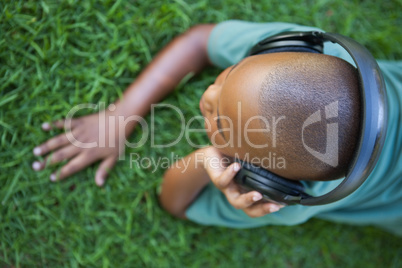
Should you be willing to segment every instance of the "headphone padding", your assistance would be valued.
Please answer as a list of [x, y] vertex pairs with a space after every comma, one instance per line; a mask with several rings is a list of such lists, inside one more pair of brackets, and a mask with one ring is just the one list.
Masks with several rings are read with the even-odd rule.
[[[266, 179], [266, 180], [270, 180], [285, 187], [289, 188], [294, 191], [300, 192], [304, 192], [304, 187], [302, 183], [298, 181], [294, 181], [292, 180], [286, 179], [267, 170], [261, 167], [258, 167], [246, 162], [236, 159], [236, 161], [240, 163], [242, 166], [242, 168], [245, 168], [254, 173]], [[260, 182], [263, 183], [264, 185], [264, 182]]]
[[306, 52], [320, 54], [317, 50], [309, 48], [309, 47], [291, 46], [288, 46], [284, 47], [280, 47], [272, 48], [265, 50], [262, 51], [255, 54], [254, 55], [268, 54], [272, 53], [285, 52]]

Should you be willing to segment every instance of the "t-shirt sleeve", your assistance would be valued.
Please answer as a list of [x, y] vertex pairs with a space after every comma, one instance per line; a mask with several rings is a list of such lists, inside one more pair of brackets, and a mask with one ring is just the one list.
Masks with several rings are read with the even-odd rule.
[[[211, 62], [215, 65], [222, 68], [226, 68], [237, 63], [247, 56], [252, 47], [260, 41], [268, 37], [282, 32], [293, 31], [324, 31], [318, 28], [289, 23], [279, 22], [260, 23], [231, 20], [217, 24], [212, 31], [208, 40], [208, 55]], [[326, 42], [324, 46], [324, 53], [341, 58], [353, 64], [354, 65], [353, 61], [349, 54], [342, 48], [339, 45], [328, 42]]]

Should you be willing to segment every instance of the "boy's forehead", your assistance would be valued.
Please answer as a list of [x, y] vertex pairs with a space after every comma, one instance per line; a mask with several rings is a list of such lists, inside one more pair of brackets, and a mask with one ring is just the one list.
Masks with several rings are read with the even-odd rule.
[[222, 86], [221, 96], [222, 108], [230, 110], [236, 104], [240, 102], [244, 105], [253, 107], [258, 105], [258, 99], [259, 91], [266, 75], [266, 68], [256, 61], [251, 57], [243, 59], [243, 60], [229, 69], [225, 80]]
[[257, 119], [260, 115], [259, 104], [260, 91], [262, 87], [268, 90], [264, 85], [267, 75], [274, 73], [276, 63], [280, 62], [285, 57], [268, 54], [270, 55], [262, 55], [247, 57], [240, 62], [231, 70], [227, 70], [224, 82], [222, 88], [219, 100], [219, 112], [220, 116], [225, 116], [225, 119], [220, 121], [224, 129], [231, 128], [234, 140], [238, 140], [240, 136], [242, 147], [226, 148], [222, 152], [231, 156], [235, 152], [241, 155], [246, 152], [254, 156], [262, 156], [265, 152], [264, 150], [251, 147], [244, 139], [246, 138], [251, 139], [253, 144], [263, 144], [267, 138], [263, 132], [255, 131], [247, 132], [247, 137], [244, 134], [246, 129], [251, 130], [262, 129], [261, 120]]
[[292, 61], [292, 53], [273, 53], [271, 54], [267, 54], [251, 56], [245, 58], [228, 70], [225, 70], [226, 75], [224, 84], [222, 86], [221, 96], [232, 100], [236, 99], [238, 101], [243, 100], [247, 103], [258, 105], [258, 94], [264, 82], [268, 76], [275, 73], [275, 66], [288, 61]]
[[[265, 78], [265, 72], [257, 71], [252, 65], [254, 64], [252, 59], [246, 58], [229, 72], [223, 84], [219, 101], [219, 114], [225, 118], [221, 122], [223, 128], [231, 128], [233, 137], [236, 141], [240, 136], [242, 140], [245, 136], [240, 134], [243, 133], [246, 125], [248, 129], [260, 129], [261, 127], [258, 119], [249, 120], [259, 115], [259, 92], [262, 84]], [[261, 133], [255, 132], [248, 134], [248, 137], [255, 141], [261, 142], [267, 138]], [[241, 153], [242, 151], [252, 153], [255, 151], [248, 147], [244, 141], [242, 148], [236, 148], [235, 151]]]
[[[233, 69], [229, 68], [225, 71], [225, 75], [219, 99], [219, 114], [229, 117], [234, 128], [243, 131], [245, 127], [256, 129], [262, 129], [258, 120], [252, 120], [249, 124], [250, 118], [260, 117], [260, 94], [262, 87], [266, 91], [271, 90], [267, 82], [270, 75], [274, 75], [279, 66], [287, 63], [291, 64], [294, 60], [294, 54], [290, 53], [275, 53], [271, 54], [266, 54], [247, 57], [237, 64]], [[230, 127], [226, 122], [222, 121], [223, 127]], [[259, 139], [261, 137], [254, 137]]]

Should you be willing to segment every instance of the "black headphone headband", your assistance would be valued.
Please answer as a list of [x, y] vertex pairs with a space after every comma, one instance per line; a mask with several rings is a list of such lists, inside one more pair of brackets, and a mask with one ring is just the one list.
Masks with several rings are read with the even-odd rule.
[[[361, 133], [353, 160], [345, 179], [333, 190], [321, 196], [314, 197], [306, 196], [300, 196], [299, 200], [292, 200], [292, 203], [299, 203], [305, 205], [321, 205], [331, 203], [339, 200], [347, 196], [356, 190], [367, 178], [375, 166], [377, 162], [385, 140], [387, 123], [387, 101], [384, 81], [381, 72], [377, 63], [373, 57], [367, 49], [352, 39], [339, 34], [314, 31], [312, 32], [287, 32], [264, 39], [251, 49], [250, 55], [258, 54], [266, 50], [284, 47], [307, 47], [322, 53], [324, 42], [330, 41], [338, 44], [346, 50], [352, 57], [358, 71], [359, 81], [359, 87], [361, 98]], [[278, 200], [285, 202], [287, 200]]]

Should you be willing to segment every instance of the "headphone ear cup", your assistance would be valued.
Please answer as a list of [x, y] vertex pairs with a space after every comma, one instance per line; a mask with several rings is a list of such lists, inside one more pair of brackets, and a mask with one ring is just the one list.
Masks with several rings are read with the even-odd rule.
[[285, 32], [275, 35], [271, 36], [264, 39], [259, 42], [252, 47], [249, 53], [250, 56], [253, 55], [281, 52], [300, 52], [323, 53], [323, 41], [321, 38], [317, 38], [314, 34], [314, 32]]
[[[300, 192], [304, 193], [305, 190], [303, 184], [300, 182], [287, 179], [273, 173], [263, 168], [255, 166], [249, 163], [239, 160], [235, 160], [240, 162], [242, 166], [242, 167], [247, 169], [253, 173], [258, 175], [262, 177], [258, 178], [259, 182], [263, 184], [267, 184], [265, 180], [269, 180], [274, 182], [289, 189], [292, 192]], [[265, 181], [261, 181], [262, 178]]]

